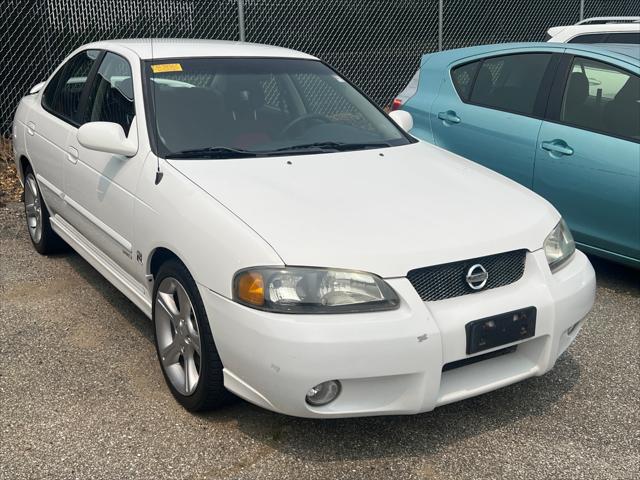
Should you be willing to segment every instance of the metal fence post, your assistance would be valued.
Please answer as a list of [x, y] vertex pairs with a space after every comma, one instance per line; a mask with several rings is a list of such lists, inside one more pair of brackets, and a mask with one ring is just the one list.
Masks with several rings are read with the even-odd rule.
[[244, 6], [244, 0], [237, 0], [238, 6], [238, 21], [239, 33], [240, 41], [243, 42], [245, 41], [245, 29]]
[[443, 0], [439, 0], [438, 7], [438, 50], [442, 52], [443, 46]]
[[580, 6], [579, 19], [580, 21], [584, 20], [584, 14], [585, 0], [580, 0]]

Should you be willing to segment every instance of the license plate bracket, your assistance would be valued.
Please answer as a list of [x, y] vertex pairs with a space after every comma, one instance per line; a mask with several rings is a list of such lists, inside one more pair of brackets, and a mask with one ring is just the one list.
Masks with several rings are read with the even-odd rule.
[[466, 324], [466, 354], [472, 354], [503, 345], [533, 337], [535, 335], [536, 317], [537, 311], [535, 307], [531, 306], [526, 308], [500, 314], [473, 321]]

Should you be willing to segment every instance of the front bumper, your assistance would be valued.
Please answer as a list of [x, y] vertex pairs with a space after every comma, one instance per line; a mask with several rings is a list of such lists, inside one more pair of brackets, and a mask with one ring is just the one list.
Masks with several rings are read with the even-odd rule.
[[[438, 406], [481, 394], [548, 371], [577, 335], [582, 321], [592, 307], [595, 294], [595, 275], [589, 260], [579, 250], [561, 270], [552, 275], [542, 250], [527, 254], [524, 276], [516, 283], [503, 287], [436, 302], [423, 302], [406, 277], [387, 280], [401, 298], [401, 307], [395, 311], [341, 315], [292, 315], [268, 313], [245, 307], [200, 286], [215, 342], [224, 366], [225, 387], [254, 404], [281, 413], [304, 417], [345, 417], [426, 412]], [[518, 343], [516, 352], [442, 372], [445, 364], [470, 357], [465, 352], [466, 343], [465, 324], [471, 321], [530, 306], [537, 307], [536, 336]], [[316, 384], [336, 379], [342, 383], [342, 393], [330, 404], [314, 408], [305, 402], [306, 392]]]

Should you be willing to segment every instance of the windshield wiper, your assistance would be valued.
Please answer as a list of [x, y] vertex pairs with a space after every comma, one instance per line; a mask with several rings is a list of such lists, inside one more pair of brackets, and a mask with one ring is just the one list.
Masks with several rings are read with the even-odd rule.
[[167, 154], [165, 158], [170, 159], [208, 158], [216, 159], [229, 158], [237, 158], [256, 157], [264, 152], [255, 152], [228, 147], [218, 146], [216, 147], [211, 147], [196, 149], [184, 150]]
[[382, 142], [358, 143], [334, 142], [316, 142], [279, 148], [274, 150], [252, 151], [220, 146], [185, 150], [168, 153], [165, 158], [170, 159], [186, 159], [209, 158], [213, 159], [234, 158], [241, 158], [276, 155], [285, 155], [288, 153], [319, 153], [333, 151], [339, 151], [358, 150], [370, 148], [375, 148], [390, 147], [390, 143]]
[[377, 148], [390, 147], [391, 145], [385, 142], [352, 143], [340, 142], [316, 142], [304, 144], [296, 145], [284, 147], [274, 150], [277, 152], [300, 150], [305, 150], [309, 149], [316, 150], [318, 149], [323, 150], [344, 151], [351, 150], [358, 150], [370, 148]]

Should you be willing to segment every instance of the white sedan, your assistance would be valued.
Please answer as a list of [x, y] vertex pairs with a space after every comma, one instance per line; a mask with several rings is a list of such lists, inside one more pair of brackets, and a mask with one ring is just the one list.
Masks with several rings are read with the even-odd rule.
[[73, 52], [45, 83], [35, 86], [19, 105], [13, 127], [16, 165], [24, 182], [27, 225], [34, 246], [43, 255], [69, 244], [153, 320], [160, 366], [173, 396], [191, 412], [219, 407], [234, 393], [264, 408], [291, 415], [326, 418], [423, 412], [547, 372], [575, 338], [594, 301], [595, 274], [586, 256], [576, 250], [571, 236], [556, 209], [537, 195], [492, 171], [408, 135], [413, 120], [407, 112], [384, 113], [330, 67], [311, 56], [282, 48], [229, 42], [174, 40], [119, 40], [88, 44]]

